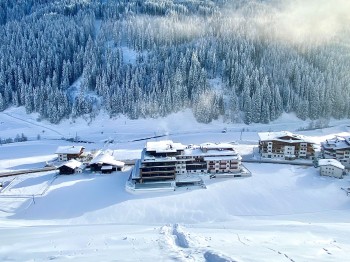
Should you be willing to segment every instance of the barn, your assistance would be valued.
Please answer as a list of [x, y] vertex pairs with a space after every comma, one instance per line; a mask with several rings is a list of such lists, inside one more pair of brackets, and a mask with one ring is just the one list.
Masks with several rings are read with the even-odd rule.
[[94, 172], [111, 173], [115, 171], [120, 171], [122, 170], [124, 166], [124, 162], [118, 161], [110, 154], [106, 152], [101, 152], [95, 156], [90, 162], [89, 166], [91, 171]]
[[72, 159], [59, 166], [59, 173], [67, 175], [77, 173], [82, 173], [83, 170], [85, 166], [80, 162], [74, 159]]

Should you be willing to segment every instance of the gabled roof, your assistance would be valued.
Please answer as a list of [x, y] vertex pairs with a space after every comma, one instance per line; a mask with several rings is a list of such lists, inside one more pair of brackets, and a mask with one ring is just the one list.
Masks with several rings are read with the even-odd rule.
[[82, 149], [86, 149], [82, 146], [76, 146], [72, 145], [74, 146], [59, 146], [56, 151], [55, 154], [78, 154], [80, 153]]
[[93, 164], [104, 164], [119, 167], [124, 167], [125, 163], [120, 161], [115, 160], [114, 157], [106, 152], [101, 152], [90, 161], [90, 165]]
[[301, 143], [305, 142], [306, 143], [314, 143], [310, 138], [302, 135], [294, 134], [288, 131], [282, 131], [278, 132], [262, 132], [258, 133], [260, 141], [272, 141], [272, 140], [284, 142], [289, 143], [294, 143], [296, 142]]
[[343, 137], [339, 136], [334, 137], [336, 138], [330, 139], [329, 139], [321, 143], [321, 144], [324, 149], [333, 150], [350, 149], [350, 137], [348, 136]]
[[83, 163], [80, 162], [74, 159], [72, 159], [62, 164], [62, 165], [59, 167], [66, 166], [72, 169], [81, 168], [85, 167], [84, 166]]
[[340, 169], [344, 169], [345, 167], [338, 161], [334, 159], [320, 159], [318, 162], [319, 166], [328, 166], [330, 165], [336, 167]]

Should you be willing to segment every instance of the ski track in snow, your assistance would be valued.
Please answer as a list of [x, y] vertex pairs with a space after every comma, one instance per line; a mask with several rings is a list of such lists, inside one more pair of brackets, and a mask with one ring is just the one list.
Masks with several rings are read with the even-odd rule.
[[64, 135], [56, 130], [52, 129], [53, 128], [48, 127], [35, 123], [32, 122], [16, 116], [14, 116], [6, 112], [1, 112], [6, 115], [7, 115], [7, 116], [21, 121], [29, 124], [33, 126], [35, 126], [43, 128], [51, 131], [61, 136], [62, 137], [64, 137]]

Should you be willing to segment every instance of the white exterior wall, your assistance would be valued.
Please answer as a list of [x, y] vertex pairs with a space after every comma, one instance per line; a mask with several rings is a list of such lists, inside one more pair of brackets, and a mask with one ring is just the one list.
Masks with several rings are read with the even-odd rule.
[[299, 157], [306, 157], [307, 149], [307, 143], [300, 143]]
[[331, 165], [328, 165], [324, 166], [320, 166], [320, 174], [323, 176], [329, 176], [338, 178], [342, 178], [343, 176], [343, 169], [341, 169], [337, 167]]
[[178, 160], [175, 165], [176, 170], [176, 174], [182, 174], [187, 173], [186, 167], [186, 163], [185, 160]]
[[67, 154], [59, 154], [58, 158], [60, 162], [61, 161], [68, 161]]
[[267, 151], [268, 151], [267, 155], [271, 155], [272, 153], [273, 142], [268, 142]]
[[278, 153], [274, 153], [270, 152], [272, 153], [261, 153], [261, 156], [264, 158], [270, 158], [275, 159], [273, 158], [277, 159], [275, 158], [279, 159], [283, 159], [284, 158], [284, 154]]
[[295, 155], [295, 146], [285, 146], [284, 149], [284, 155], [286, 156]]

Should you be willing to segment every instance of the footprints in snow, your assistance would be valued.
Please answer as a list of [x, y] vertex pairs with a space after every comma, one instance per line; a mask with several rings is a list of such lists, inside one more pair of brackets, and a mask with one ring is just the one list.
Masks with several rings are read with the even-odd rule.
[[[204, 256], [205, 262], [236, 262], [231, 258], [219, 253], [212, 250], [207, 250], [208, 245], [201, 245], [201, 238], [206, 241], [208, 241], [208, 238], [203, 238], [199, 236], [191, 236], [190, 233], [186, 232], [184, 228], [178, 224], [175, 224], [162, 227], [160, 233], [165, 235], [165, 239], [169, 247], [178, 254], [179, 257], [183, 257], [186, 261], [191, 260], [202, 260]], [[170, 243], [169, 239], [173, 240]]]
[[204, 257], [207, 262], [236, 262], [230, 258], [218, 253], [216, 253], [212, 251], [207, 251], [204, 253]]
[[322, 249], [329, 255], [332, 255], [332, 253], [331, 253], [325, 248]]
[[189, 244], [188, 239], [184, 232], [181, 231], [181, 229], [179, 229], [179, 225], [177, 224], [176, 223], [173, 227], [172, 233], [174, 236], [175, 237], [175, 241], [176, 245], [182, 248], [189, 248]]
[[288, 255], [277, 250], [277, 251], [271, 248], [268, 247], [266, 248], [277, 253], [281, 255], [283, 255], [292, 262], [295, 262], [295, 260], [294, 260], [288, 256]]

